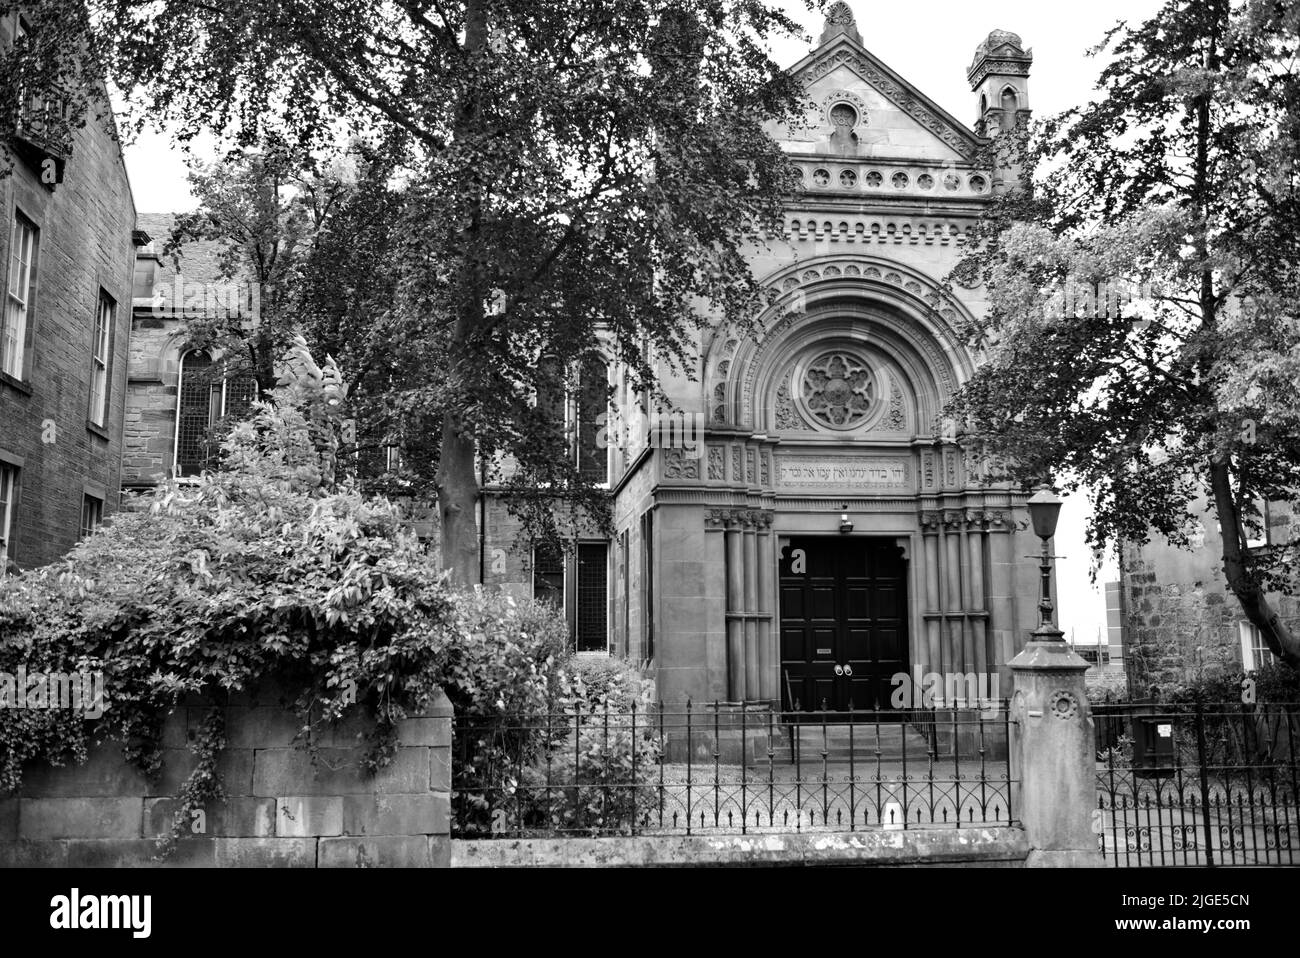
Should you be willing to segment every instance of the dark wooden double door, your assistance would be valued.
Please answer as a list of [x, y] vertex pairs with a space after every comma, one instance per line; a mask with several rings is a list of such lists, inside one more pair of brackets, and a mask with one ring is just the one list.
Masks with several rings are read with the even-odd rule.
[[890, 709], [893, 675], [908, 672], [906, 559], [894, 539], [808, 536], [791, 538], [780, 555], [780, 642], [784, 709], [801, 711]]

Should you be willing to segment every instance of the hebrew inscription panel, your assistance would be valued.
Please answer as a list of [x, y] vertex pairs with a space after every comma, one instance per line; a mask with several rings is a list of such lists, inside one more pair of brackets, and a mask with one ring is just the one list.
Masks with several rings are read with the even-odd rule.
[[776, 463], [776, 487], [786, 489], [828, 489], [887, 491], [910, 491], [912, 487], [911, 467], [907, 459], [866, 456], [810, 456], [788, 455], [778, 457]]

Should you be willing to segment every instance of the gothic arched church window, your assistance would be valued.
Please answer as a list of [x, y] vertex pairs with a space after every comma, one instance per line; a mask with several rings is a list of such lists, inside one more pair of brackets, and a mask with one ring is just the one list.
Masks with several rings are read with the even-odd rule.
[[195, 476], [214, 461], [224, 430], [223, 425], [248, 418], [257, 395], [256, 380], [247, 374], [227, 376], [225, 366], [204, 350], [190, 350], [182, 356], [178, 393], [174, 472], [178, 477]]
[[207, 352], [192, 349], [182, 359], [179, 388], [176, 445], [176, 475], [181, 476], [198, 475], [209, 459], [209, 431], [220, 416], [221, 379], [214, 375], [212, 359]]

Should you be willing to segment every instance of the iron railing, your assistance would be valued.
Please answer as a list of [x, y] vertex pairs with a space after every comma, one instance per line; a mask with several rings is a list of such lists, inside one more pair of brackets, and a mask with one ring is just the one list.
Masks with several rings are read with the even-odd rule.
[[466, 838], [667, 834], [743, 834], [809, 830], [848, 831], [871, 828], [966, 827], [1013, 823], [1012, 782], [1008, 760], [1009, 727], [1005, 702], [985, 708], [830, 712], [788, 712], [715, 703], [703, 707], [688, 702], [683, 706], [568, 708], [538, 714], [457, 720], [453, 748], [453, 836]]
[[1097, 754], [1097, 808], [1094, 813], [1094, 831], [1107, 861], [1117, 866], [1190, 866], [1295, 864], [1300, 835], [1300, 776], [1297, 764], [1300, 704], [1169, 705], [1168, 704], [1094, 705]]

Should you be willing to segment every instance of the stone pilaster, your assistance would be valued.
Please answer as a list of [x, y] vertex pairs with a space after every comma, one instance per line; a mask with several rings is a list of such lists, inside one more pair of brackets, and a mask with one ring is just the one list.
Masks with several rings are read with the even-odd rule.
[[759, 586], [759, 602], [758, 639], [760, 655], [760, 672], [759, 697], [772, 703], [779, 702], [777, 631], [773, 622], [778, 585], [776, 569], [775, 537], [771, 529], [771, 515], [765, 514], [758, 530]]
[[993, 652], [993, 661], [1003, 672], [1003, 679], [1010, 678], [1005, 669], [1016, 653], [1017, 641], [1015, 575], [1016, 554], [1014, 549], [1016, 526], [1009, 513], [1002, 511], [987, 512], [989, 524], [989, 547], [990, 561], [988, 606], [989, 614], [990, 642]]

